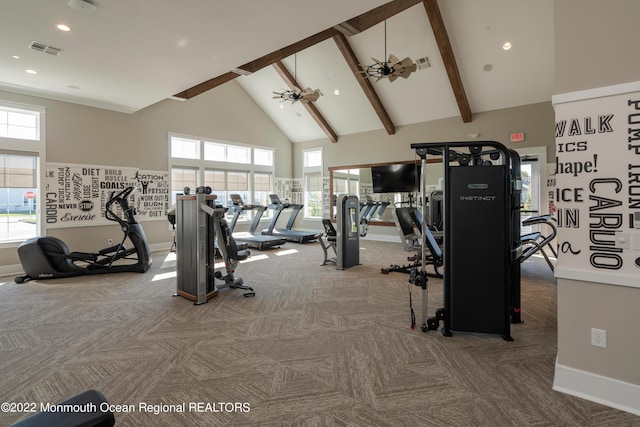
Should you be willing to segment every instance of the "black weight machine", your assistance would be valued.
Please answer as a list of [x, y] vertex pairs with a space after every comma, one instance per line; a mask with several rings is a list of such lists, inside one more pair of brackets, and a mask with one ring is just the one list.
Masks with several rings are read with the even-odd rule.
[[425, 256], [423, 262], [422, 252], [425, 248], [421, 245], [417, 254], [407, 259], [413, 263], [402, 265], [391, 265], [390, 267], [381, 269], [381, 273], [386, 274], [393, 272], [400, 272], [410, 274], [424, 262], [428, 265], [433, 266], [434, 273], [425, 273], [431, 277], [443, 278], [442, 267], [444, 262], [442, 251], [428, 226], [423, 227], [423, 217], [421, 211], [415, 207], [396, 207], [394, 210], [394, 220], [404, 241], [410, 238], [417, 240], [424, 241], [425, 246], [428, 250], [428, 255]]
[[[436, 156], [442, 158], [444, 181], [442, 208], [443, 230], [443, 281], [444, 307], [436, 309], [434, 317], [427, 316], [427, 273], [426, 269], [427, 225], [422, 221], [422, 263], [411, 272], [410, 282], [422, 289], [422, 331], [437, 330], [442, 321], [442, 334], [448, 336], [457, 331], [500, 334], [506, 341], [511, 341], [510, 323], [521, 323], [520, 300], [520, 258], [522, 251], [520, 240], [520, 198], [521, 188], [519, 155], [496, 141], [419, 143], [410, 145], [421, 159], [424, 171], [427, 156]], [[426, 217], [426, 180], [423, 172], [422, 192], [422, 216]], [[412, 328], [415, 324], [415, 317], [411, 308]]]

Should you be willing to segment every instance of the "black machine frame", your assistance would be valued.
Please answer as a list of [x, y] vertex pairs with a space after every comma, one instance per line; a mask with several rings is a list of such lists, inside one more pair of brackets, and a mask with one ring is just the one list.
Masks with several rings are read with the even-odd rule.
[[[512, 341], [510, 323], [521, 323], [520, 290], [520, 194], [522, 186], [520, 176], [520, 163], [518, 154], [496, 141], [411, 143], [425, 168], [427, 156], [438, 156], [442, 158], [444, 182], [442, 211], [443, 217], [443, 291], [444, 307], [437, 309], [433, 317], [427, 316], [427, 283], [425, 241], [426, 221], [423, 221], [422, 260], [420, 267], [415, 270], [410, 280], [423, 290], [422, 307], [423, 331], [436, 330], [442, 321], [442, 335], [451, 336], [453, 330], [459, 331], [500, 334], [506, 341]], [[423, 218], [427, 216], [426, 180], [423, 172], [421, 190]], [[495, 238], [483, 239], [482, 234], [496, 232]], [[474, 226], [488, 229], [477, 228], [480, 233], [469, 233], [469, 229]], [[466, 208], [469, 204], [475, 204], [473, 208]], [[493, 265], [486, 265], [488, 259]]]
[[[150, 249], [142, 226], [135, 218], [136, 211], [135, 207], [130, 206], [128, 199], [135, 190], [136, 186], [130, 186], [117, 193], [114, 192], [105, 205], [105, 218], [118, 223], [123, 233], [123, 238], [119, 244], [101, 250], [95, 253], [89, 252], [70, 252], [66, 244], [61, 240], [52, 236], [40, 236], [29, 239], [22, 243], [17, 249], [20, 260], [26, 274], [15, 278], [15, 282], [19, 283], [35, 279], [52, 279], [91, 274], [101, 274], [123, 272], [146, 272], [151, 265]], [[114, 212], [113, 208], [116, 204], [121, 208], [124, 218]], [[132, 242], [133, 247], [125, 248], [125, 242], [128, 238]]]

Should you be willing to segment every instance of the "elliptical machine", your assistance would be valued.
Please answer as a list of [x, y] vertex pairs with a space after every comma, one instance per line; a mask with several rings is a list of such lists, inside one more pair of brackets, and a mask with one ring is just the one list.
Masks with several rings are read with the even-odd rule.
[[[146, 272], [151, 265], [150, 251], [147, 240], [141, 225], [135, 218], [135, 208], [129, 206], [128, 198], [137, 187], [131, 186], [112, 196], [105, 205], [105, 217], [109, 220], [118, 222], [124, 234], [121, 242], [114, 246], [103, 249], [96, 253], [76, 252], [70, 252], [66, 244], [58, 238], [50, 236], [42, 236], [29, 239], [22, 243], [17, 250], [23, 268], [26, 274], [15, 278], [15, 283], [22, 283], [28, 280], [37, 279], [54, 279], [89, 274], [98, 274], [124, 272]], [[112, 210], [116, 202], [124, 214], [124, 220]], [[127, 237], [134, 246], [127, 249], [124, 244]], [[122, 262], [114, 263], [119, 260], [129, 260], [134, 262]]]

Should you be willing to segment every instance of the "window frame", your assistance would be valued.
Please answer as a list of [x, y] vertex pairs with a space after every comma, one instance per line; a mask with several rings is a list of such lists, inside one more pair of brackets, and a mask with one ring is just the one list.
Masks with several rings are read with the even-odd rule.
[[[26, 112], [36, 116], [36, 139], [29, 139], [15, 138], [4, 136], [0, 136], [0, 151], [6, 154], [17, 155], [32, 156], [36, 158], [36, 200], [35, 205], [36, 213], [36, 236], [46, 234], [45, 229], [45, 222], [41, 219], [46, 199], [42, 193], [45, 186], [44, 165], [46, 165], [46, 108], [41, 106], [13, 102], [0, 99], [0, 110], [5, 111], [11, 111]], [[22, 243], [23, 239], [12, 239], [0, 240], [0, 248], [12, 248], [17, 246]]]
[[[248, 189], [240, 192], [248, 194], [245, 203], [252, 204], [255, 198], [254, 177], [256, 173], [270, 174], [270, 192], [274, 190], [275, 174], [275, 148], [237, 143], [201, 137], [197, 137], [174, 133], [169, 133], [168, 138], [169, 150], [169, 170], [176, 168], [190, 168], [197, 169], [197, 186], [205, 185], [205, 174], [209, 171], [224, 172], [224, 189], [213, 189], [215, 193], [221, 193], [226, 195], [237, 190], [228, 190], [227, 173], [247, 173]], [[188, 159], [171, 156], [171, 146], [173, 138], [193, 140], [198, 140], [200, 145], [200, 159]], [[254, 150], [270, 151], [271, 165], [254, 164]], [[207, 147], [210, 143], [218, 147], [223, 147], [223, 158], [218, 160], [207, 160]], [[229, 149], [247, 150], [247, 159], [248, 163], [233, 161], [238, 159], [229, 155]], [[243, 215], [237, 222], [246, 222], [251, 220], [251, 215]], [[227, 207], [228, 200], [217, 199], [217, 203]], [[269, 209], [262, 217], [266, 219], [270, 217]], [[171, 203], [175, 203], [174, 197]]]
[[[319, 190], [309, 191], [308, 188], [309, 178], [319, 175], [322, 184], [324, 176], [323, 174], [324, 156], [322, 147], [303, 149], [302, 152], [302, 166], [303, 195], [304, 203], [303, 215], [304, 219], [317, 220], [321, 220], [323, 216], [322, 208], [323, 200], [322, 202], [323, 193], [322, 188]], [[320, 214], [318, 215], [312, 215], [311, 211], [318, 208], [318, 206], [312, 207], [310, 203], [311, 199], [318, 199]], [[309, 165], [309, 161], [312, 155], [319, 153], [320, 164]], [[314, 193], [314, 197], [309, 193]]]

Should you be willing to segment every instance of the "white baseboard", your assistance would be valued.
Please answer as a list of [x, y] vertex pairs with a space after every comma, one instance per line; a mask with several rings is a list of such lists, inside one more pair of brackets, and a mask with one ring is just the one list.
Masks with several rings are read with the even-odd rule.
[[13, 265], [6, 265], [0, 266], [0, 277], [9, 276], [16, 276], [20, 275], [24, 273], [20, 264], [15, 264]]
[[553, 389], [560, 392], [578, 397], [627, 412], [640, 416], [640, 385], [633, 384], [581, 370], [562, 365], [556, 362]]

